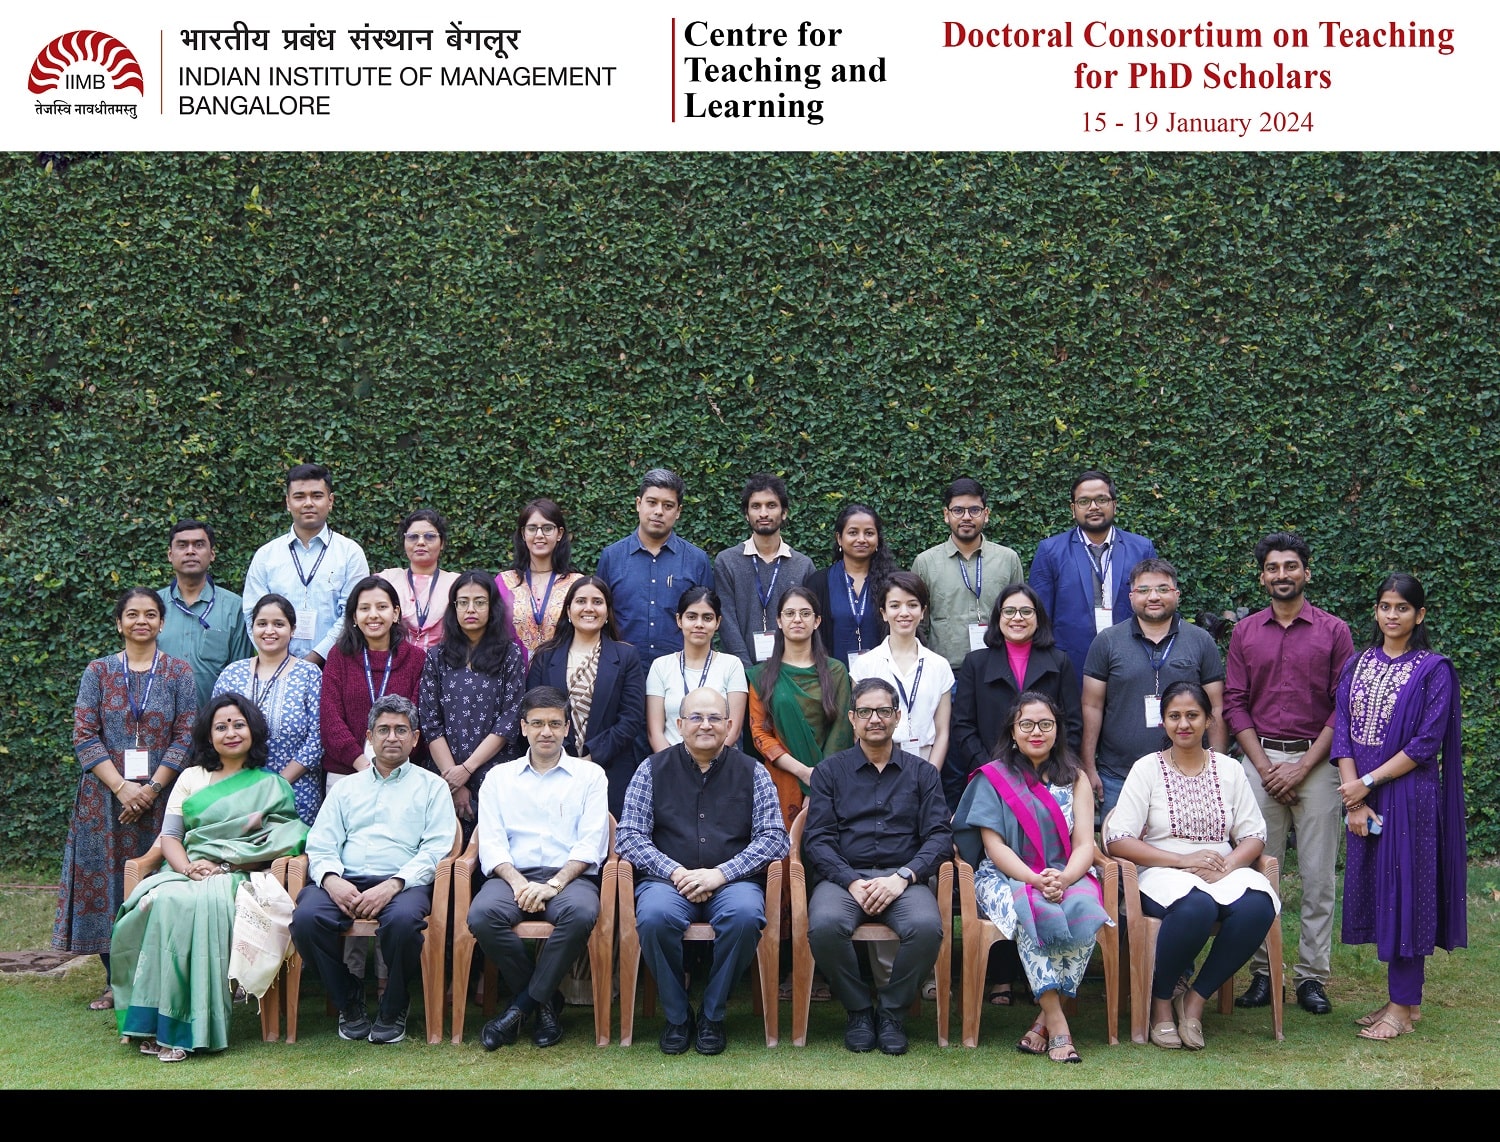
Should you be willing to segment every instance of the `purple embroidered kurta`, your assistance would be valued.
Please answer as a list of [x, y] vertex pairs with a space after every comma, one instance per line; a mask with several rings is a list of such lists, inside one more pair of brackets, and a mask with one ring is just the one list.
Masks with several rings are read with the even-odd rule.
[[1370, 772], [1403, 750], [1418, 764], [1411, 772], [1370, 790], [1366, 802], [1383, 819], [1382, 833], [1365, 837], [1348, 834], [1341, 938], [1345, 944], [1375, 943], [1379, 960], [1430, 955], [1436, 945], [1450, 950], [1466, 945], [1466, 825], [1461, 764], [1459, 692], [1455, 673], [1449, 660], [1429, 650], [1411, 651], [1393, 659], [1377, 646], [1350, 660], [1340, 679], [1331, 760], [1352, 756], [1359, 776]]

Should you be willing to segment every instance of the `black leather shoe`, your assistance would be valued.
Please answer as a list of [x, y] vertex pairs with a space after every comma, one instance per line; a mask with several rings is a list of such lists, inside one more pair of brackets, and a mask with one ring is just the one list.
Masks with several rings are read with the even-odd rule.
[[872, 1051], [876, 1045], [876, 1036], [874, 1015], [871, 1009], [867, 1008], [862, 1010], [848, 1013], [846, 1025], [845, 1046], [851, 1052], [862, 1053]]
[[563, 1003], [560, 995], [556, 995], [551, 1002], [539, 1005], [536, 1012], [536, 1020], [531, 1036], [532, 1044], [543, 1048], [555, 1045], [563, 1036], [563, 1030], [560, 1020]]
[[1252, 975], [1251, 981], [1245, 992], [1235, 1000], [1235, 1006], [1242, 1008], [1254, 1008], [1268, 1006], [1271, 1002], [1271, 989], [1268, 975], [1256, 973]]
[[711, 1056], [721, 1054], [728, 1044], [723, 1021], [701, 1018], [698, 1024], [695, 1042], [695, 1050], [701, 1055]]
[[1321, 982], [1314, 979], [1307, 979], [1296, 987], [1297, 1000], [1303, 1009], [1314, 1015], [1325, 1015], [1331, 1013], [1332, 1005]]
[[480, 1039], [485, 1051], [493, 1051], [502, 1046], [515, 1044], [520, 1031], [526, 1021], [526, 1015], [519, 1007], [512, 1005], [505, 1010], [502, 1015], [486, 1023], [481, 1030]]
[[668, 1055], [680, 1055], [686, 1053], [695, 1038], [695, 1022], [691, 1008], [689, 1008], [686, 1023], [668, 1023], [660, 1036], [659, 1046], [662, 1053]]
[[883, 1010], [879, 1013], [877, 1037], [879, 1048], [883, 1054], [895, 1056], [905, 1054], [908, 1048], [908, 1039], [900, 1019], [896, 1014]]

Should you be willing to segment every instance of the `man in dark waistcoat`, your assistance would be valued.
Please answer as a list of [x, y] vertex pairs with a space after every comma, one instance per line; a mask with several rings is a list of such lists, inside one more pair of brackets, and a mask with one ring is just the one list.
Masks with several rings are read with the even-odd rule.
[[[667, 1020], [659, 1045], [664, 1054], [683, 1054], [692, 1044], [700, 1054], [713, 1055], [725, 1050], [724, 1013], [729, 990], [754, 958], [765, 922], [764, 869], [788, 855], [789, 847], [774, 785], [764, 765], [725, 743], [730, 729], [727, 698], [713, 689], [699, 688], [684, 698], [678, 723], [684, 741], [643, 760], [628, 787], [616, 839], [618, 853], [635, 867], [637, 927], [644, 959], [655, 980]], [[682, 936], [690, 923], [711, 923], [715, 933], [712, 964], [703, 995], [701, 1017], [695, 1020], [684, 983]]]

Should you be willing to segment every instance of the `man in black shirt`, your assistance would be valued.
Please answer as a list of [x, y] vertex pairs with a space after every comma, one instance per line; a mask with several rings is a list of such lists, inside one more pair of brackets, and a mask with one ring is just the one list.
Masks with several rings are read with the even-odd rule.
[[[871, 677], [854, 686], [850, 715], [857, 746], [828, 757], [812, 770], [803, 855], [818, 881], [809, 903], [809, 939], [816, 961], [848, 1014], [845, 1042], [850, 1051], [867, 1052], [877, 1045], [885, 1054], [900, 1055], [908, 1048], [901, 1017], [935, 964], [943, 933], [936, 900], [926, 882], [952, 850], [952, 834], [938, 770], [920, 757], [895, 748], [894, 738], [902, 714], [889, 682]], [[873, 996], [860, 977], [851, 935], [864, 922], [886, 923], [901, 941], [888, 984]]]

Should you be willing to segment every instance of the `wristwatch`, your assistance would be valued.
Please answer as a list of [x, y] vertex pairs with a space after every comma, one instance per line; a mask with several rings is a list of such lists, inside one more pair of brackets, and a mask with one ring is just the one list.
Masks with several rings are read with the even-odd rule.
[[1368, 773], [1361, 778], [1362, 782], [1366, 788], [1373, 788], [1376, 783], [1373, 773]]
[[164, 791], [164, 787], [159, 782], [154, 779], [147, 781], [146, 785], [153, 790], [159, 795]]
[[903, 866], [897, 870], [897, 874], [907, 881], [910, 885], [915, 885], [917, 882], [916, 874], [907, 866]]
[[563, 886], [555, 875], [545, 883], [555, 891], [560, 891]]

